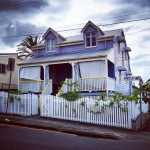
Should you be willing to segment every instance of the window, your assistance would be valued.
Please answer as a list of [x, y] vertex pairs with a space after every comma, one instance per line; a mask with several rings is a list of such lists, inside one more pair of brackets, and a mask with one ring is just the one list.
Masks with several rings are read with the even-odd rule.
[[108, 59], [108, 77], [115, 78], [114, 68], [114, 64], [110, 61]]
[[125, 52], [125, 60], [128, 60], [128, 52]]
[[118, 53], [120, 53], [120, 43], [118, 43]]
[[48, 39], [47, 42], [47, 50], [48, 52], [52, 52], [55, 51], [56, 44], [56, 40], [54, 39]]
[[6, 68], [5, 64], [0, 64], [0, 73], [1, 73], [5, 74], [6, 72]]
[[121, 71], [119, 71], [119, 82], [120, 84], [122, 79], [121, 75]]
[[89, 47], [96, 46], [96, 33], [87, 33], [86, 36], [86, 47]]
[[124, 52], [122, 50], [122, 64], [124, 67]]

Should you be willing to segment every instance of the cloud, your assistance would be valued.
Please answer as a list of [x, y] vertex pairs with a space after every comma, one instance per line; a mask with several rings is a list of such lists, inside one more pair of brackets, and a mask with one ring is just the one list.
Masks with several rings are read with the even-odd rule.
[[145, 42], [150, 41], [150, 36], [148, 35], [146, 35], [141, 38], [141, 42]]
[[[64, 4], [64, 1], [56, 0], [36, 0], [31, 1], [29, 0], [14, 0], [16, 1], [8, 0], [2, 0], [0, 6], [0, 21], [5, 21], [5, 23], [9, 22], [8, 23], [16, 21], [26, 21], [27, 23], [28, 19], [30, 21], [39, 14], [43, 12], [44, 12], [46, 16], [50, 14], [53, 16], [62, 12], [62, 11], [66, 11], [66, 6], [67, 8], [70, 2], [68, 1], [70, 0], [66, 0]], [[41, 19], [40, 17], [39, 20]], [[50, 17], [49, 19], [51, 19]]]
[[141, 54], [143, 55], [139, 55], [137, 56], [132, 58], [132, 60], [136, 60], [137, 61], [139, 59], [144, 58], [144, 61], [146, 57], [150, 57], [150, 54]]
[[[49, 24], [42, 25], [48, 20], [49, 23], [49, 20], [54, 23], [55, 18], [57, 18], [56, 15], [61, 14], [62, 16], [62, 12], [65, 11], [69, 4], [69, 0], [66, 0], [64, 6], [64, 1], [55, 0], [40, 0], [42, 1], [34, 0], [33, 1], [27, 0], [21, 0], [23, 1], [17, 0], [14, 1], [10, 0], [2, 0], [0, 6], [0, 37], [6, 37], [17, 36], [19, 37], [17, 37], [9, 38], [1, 38], [1, 43], [6, 44], [10, 47], [10, 46], [14, 46], [20, 41], [26, 37], [20, 37], [18, 36], [20, 35], [25, 35], [29, 34], [30, 35], [35, 32], [38, 33], [42, 31], [44, 33], [47, 29], [49, 25]], [[47, 18], [44, 21], [43, 18]]]
[[[11, 23], [6, 27], [5, 28], [5, 32], [6, 32], [4, 37], [2, 39], [1, 37], [1, 42], [2, 42], [8, 46], [15, 46], [17, 42], [18, 43], [22, 41], [20, 40], [22, 40], [28, 35], [33, 35], [29, 33], [34, 33], [38, 35], [38, 33], [43, 33], [45, 31], [46, 27], [42, 26], [44, 27], [37, 26], [29, 23], [23, 24], [24, 23], [14, 22], [16, 23]], [[22, 35], [27, 35], [25, 36], [20, 36]]]
[[[135, 6], [139, 6], [139, 7], [150, 7], [150, 1], [149, 0], [133, 0], [131, 1], [131, 0], [119, 0], [119, 2], [123, 3], [134, 4]], [[118, 1], [118, 0], [117, 0]]]
[[39, 0], [41, 1], [33, 0], [34, 1], [26, 0], [20, 0], [22, 1], [18, 0], [13, 1], [11, 0], [1, 0], [0, 8], [0, 12], [2, 12], [2, 13], [10, 11], [15, 10], [15, 12], [28, 12], [28, 10], [32, 11], [32, 9], [40, 9], [42, 7], [47, 5], [48, 4], [47, 0]]
[[[114, 17], [112, 16], [122, 16], [124, 17], [119, 17], [113, 18], [113, 22], [117, 22], [124, 21], [132, 19], [139, 18], [149, 17], [149, 12], [145, 12], [150, 8], [150, 1], [148, 0], [111, 0], [111, 2], [113, 2], [117, 4], [119, 6], [114, 10], [111, 11], [107, 14], [110, 18], [110, 16]], [[138, 13], [140, 12], [144, 11], [143, 12], [145, 13]], [[129, 14], [135, 14], [133, 15], [127, 15]], [[124, 16], [125, 15], [127, 16]]]

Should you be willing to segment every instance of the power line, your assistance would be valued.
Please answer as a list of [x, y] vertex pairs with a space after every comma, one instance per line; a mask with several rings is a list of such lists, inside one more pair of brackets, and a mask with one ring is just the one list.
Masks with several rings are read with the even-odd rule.
[[[97, 25], [100, 26], [105, 26], [119, 24], [131, 22], [136, 22], [140, 21], [149, 20], [150, 18], [141, 18], [143, 19], [138, 19], [134, 20], [124, 21], [116, 23], [107, 24], [101, 25]], [[29, 34], [15, 35], [10, 36], [0, 37], [1, 38], [10, 38], [14, 37], [27, 36], [30, 34], [31, 35], [43, 34], [45, 33], [27, 33]], [[61, 30], [56, 32], [61, 32], [68, 31], [79, 30], [80, 29], [81, 30], [83, 28], [72, 28], [74, 29]], [[144, 30], [150, 30], [148, 29], [150, 28], [146, 29]], [[140, 32], [142, 32], [141, 30]], [[131, 34], [133, 34], [132, 32]], [[129, 35], [128, 33], [127, 35]]]
[[149, 20], [150, 18], [149, 17], [147, 18], [135, 19], [136, 20], [123, 21], [118, 23], [114, 23], [102, 25], [97, 25], [100, 26], [105, 26], [119, 24], [132, 22], [136, 22], [145, 20]]
[[8, 38], [19, 37], [32, 35], [43, 34], [45, 33], [29, 33], [27, 34], [15, 35], [10, 36], [0, 37], [1, 38]]
[[[31, 0], [33, 1], [28, 1], [20, 3], [13, 3], [15, 2], [19, 2], [17, 1], [13, 1], [9, 3], [5, 4], [7, 3], [0, 4], [0, 7], [3, 6], [5, 7], [13, 5], [19, 5], [26, 4], [30, 3], [39, 2], [38, 0]], [[148, 10], [144, 11], [136, 12], [124, 15], [120, 16], [113, 17], [99, 20], [94, 20], [96, 21], [100, 21], [113, 19], [127, 16], [132, 15], [136, 15], [137, 14], [150, 12], [150, 10]], [[80, 23], [82, 24], [78, 24], [66, 26], [67, 27], [72, 26], [86, 24], [84, 23]], [[59, 27], [62, 28], [64, 27]], [[4, 18], [3, 20], [5, 20]]]
[[18, 3], [20, 1], [14, 1], [7, 3], [2, 3], [0, 4], [0, 8], [7, 8], [7, 6], [12, 6], [19, 5], [28, 4], [36, 2], [39, 2], [39, 0], [32, 0], [34, 1], [29, 1]]
[[[132, 22], [136, 22], [145, 20], [149, 20], [150, 18], [141, 18], [143, 19], [139, 19], [126, 21], [119, 22], [107, 24], [97, 25], [98, 26], [108, 26], [118, 24], [127, 23]], [[56, 32], [61, 32], [75, 30], [81, 30], [83, 28], [71, 28], [73, 29], [62, 30]]]
[[127, 34], [124, 35], [130, 35], [142, 32], [149, 30], [150, 30], [150, 28], [149, 28], [135, 32]]
[[[150, 12], [150, 10], [146, 10], [148, 11], [137, 12], [133, 13], [120, 16], [113, 17], [99, 20], [94, 20], [94, 22], [100, 21], [113, 19], [127, 16], [134, 15], [142, 13]], [[73, 26], [80, 25], [82, 25], [86, 23], [81, 23], [79, 24], [72, 25], [66, 26], [65, 27]], [[62, 28], [64, 27], [59, 27]]]

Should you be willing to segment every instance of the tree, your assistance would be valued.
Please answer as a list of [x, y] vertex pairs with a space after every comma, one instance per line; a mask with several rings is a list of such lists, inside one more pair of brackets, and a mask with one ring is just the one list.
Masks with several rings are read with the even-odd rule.
[[29, 36], [26, 37], [25, 40], [21, 41], [23, 42], [18, 45], [17, 44], [17, 48], [18, 58], [23, 59], [23, 60], [29, 58], [33, 56], [33, 54], [32, 47], [41, 43], [40, 38], [39, 40], [38, 36], [36, 36], [34, 37], [29, 35]]
[[146, 80], [148, 81], [144, 83], [142, 79], [141, 79], [139, 84], [141, 88], [142, 98], [145, 103], [150, 102], [150, 79]]

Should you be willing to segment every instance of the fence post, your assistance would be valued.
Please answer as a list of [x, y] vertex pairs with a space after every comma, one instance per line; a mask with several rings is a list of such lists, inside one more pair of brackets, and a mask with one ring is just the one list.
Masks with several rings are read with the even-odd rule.
[[30, 101], [31, 113], [30, 115], [32, 115], [32, 91], [28, 91], [29, 96], [30, 94], [29, 98], [30, 96]]
[[132, 122], [131, 124], [132, 116], [132, 102], [129, 102], [128, 105], [128, 128], [132, 128]]
[[[86, 108], [87, 118], [87, 122], [90, 123], [91, 122], [90, 119], [90, 113], [91, 115], [90, 111], [91, 107], [90, 109], [90, 100], [88, 100], [87, 104], [86, 102], [87, 108], [86, 106], [87, 110]], [[88, 107], [89, 105], [89, 109]], [[85, 100], [85, 97], [84, 98]], [[89, 97], [88, 96], [88, 98], [89, 98]], [[89, 104], [88, 105], [88, 103], [89, 103]]]

